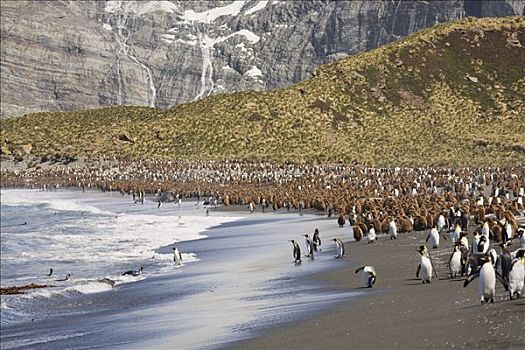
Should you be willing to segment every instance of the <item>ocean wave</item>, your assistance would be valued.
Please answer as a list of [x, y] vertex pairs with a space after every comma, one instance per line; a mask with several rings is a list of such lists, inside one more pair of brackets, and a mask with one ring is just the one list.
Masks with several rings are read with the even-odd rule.
[[62, 192], [45, 192], [37, 190], [2, 190], [2, 205], [13, 206], [27, 206], [44, 205], [53, 210], [62, 211], [75, 211], [88, 212], [94, 214], [103, 214], [111, 215], [115, 214], [109, 211], [104, 211], [94, 206], [78, 200], [70, 198], [71, 194]]

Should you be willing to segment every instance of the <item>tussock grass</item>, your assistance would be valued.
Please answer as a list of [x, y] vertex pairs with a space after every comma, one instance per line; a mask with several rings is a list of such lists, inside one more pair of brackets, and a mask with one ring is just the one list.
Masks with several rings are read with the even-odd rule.
[[233, 159], [314, 162], [342, 161], [375, 166], [409, 166], [432, 165], [454, 166], [511, 165], [525, 162], [525, 87], [525, 19], [521, 17], [474, 19], [468, 18], [427, 29], [401, 40], [377, 49], [318, 67], [311, 78], [289, 88], [267, 92], [243, 92], [211, 96], [199, 101], [180, 105], [168, 110], [126, 106], [62, 113], [38, 113], [1, 121], [1, 138], [9, 141], [2, 146], [2, 151], [15, 153], [19, 145], [32, 144], [31, 154], [41, 155], [57, 153], [74, 156], [103, 154], [124, 157], [143, 157], [195, 159]]

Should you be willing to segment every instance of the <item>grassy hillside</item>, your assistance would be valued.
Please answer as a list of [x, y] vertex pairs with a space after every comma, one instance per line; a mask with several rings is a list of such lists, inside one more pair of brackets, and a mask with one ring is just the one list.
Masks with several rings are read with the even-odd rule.
[[466, 19], [437, 26], [378, 49], [319, 67], [315, 71], [312, 78], [286, 89], [267, 92], [246, 92], [218, 95], [167, 110], [159, 110], [143, 107], [119, 107], [63, 113], [38, 113], [1, 121], [1, 137], [10, 143], [3, 145], [3, 152], [15, 152], [20, 144], [32, 144], [31, 154], [93, 155], [100, 154], [139, 157], [173, 157], [189, 159], [262, 159], [279, 161], [288, 160], [301, 162], [342, 160], [346, 162], [380, 166], [403, 165], [497, 165], [525, 163], [525, 17]]

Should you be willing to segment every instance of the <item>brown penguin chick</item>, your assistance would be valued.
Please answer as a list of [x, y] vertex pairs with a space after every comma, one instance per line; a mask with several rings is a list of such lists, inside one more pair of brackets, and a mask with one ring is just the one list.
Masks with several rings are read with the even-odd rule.
[[413, 227], [415, 231], [422, 231], [427, 229], [427, 222], [424, 216], [416, 216], [414, 220], [414, 227]]
[[475, 217], [475, 223], [478, 224], [483, 224], [485, 219], [485, 208], [481, 206], [477, 209]]
[[338, 218], [338, 223], [339, 227], [343, 227], [345, 223], [345, 219], [343, 214], [340, 214]]
[[359, 225], [354, 225], [353, 227], [354, 237], [355, 241], [359, 241], [361, 240], [363, 236], [363, 232]]
[[391, 221], [389, 216], [385, 216], [381, 223], [381, 232], [388, 232], [389, 226], [390, 221]]
[[427, 224], [426, 229], [432, 229], [434, 226], [434, 222], [432, 214], [428, 213], [426, 215], [426, 222]]
[[357, 226], [359, 226], [362, 232], [362, 233], [367, 232], [368, 232], [369, 229], [367, 225], [362, 221], [358, 221], [357, 224]]
[[[493, 241], [496, 242], [501, 242], [503, 237], [503, 229], [501, 225], [500, 224], [493, 221], [492, 220], [493, 225], [492, 225], [491, 229], [493, 233]], [[489, 224], [490, 226], [490, 223]]]
[[378, 218], [375, 218], [373, 221], [373, 226], [376, 232], [379, 233], [383, 233], [382, 227], [381, 223]]
[[401, 233], [405, 233], [412, 232], [413, 230], [413, 226], [410, 220], [405, 216], [404, 216], [399, 219], [400, 224], [400, 228], [399, 232]]

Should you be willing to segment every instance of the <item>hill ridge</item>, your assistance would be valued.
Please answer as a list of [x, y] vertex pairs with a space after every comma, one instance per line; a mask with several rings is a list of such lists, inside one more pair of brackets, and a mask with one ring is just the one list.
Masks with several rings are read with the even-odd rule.
[[231, 159], [312, 162], [342, 161], [373, 166], [407, 166], [512, 165], [525, 163], [525, 141], [519, 136], [525, 134], [525, 69], [521, 57], [525, 57], [525, 17], [507, 17], [503, 18], [464, 19], [435, 26], [379, 48], [318, 67], [313, 72], [313, 77], [287, 88], [262, 92], [245, 92], [217, 95], [195, 102], [180, 105], [168, 110], [158, 110], [145, 107], [113, 107], [85, 111], [31, 114], [20, 118], [1, 121], [1, 136], [10, 142], [3, 145], [3, 153], [16, 153], [18, 145], [31, 144], [33, 154], [40, 155], [55, 153], [70, 155], [102, 154], [131, 157], [198, 159]]

